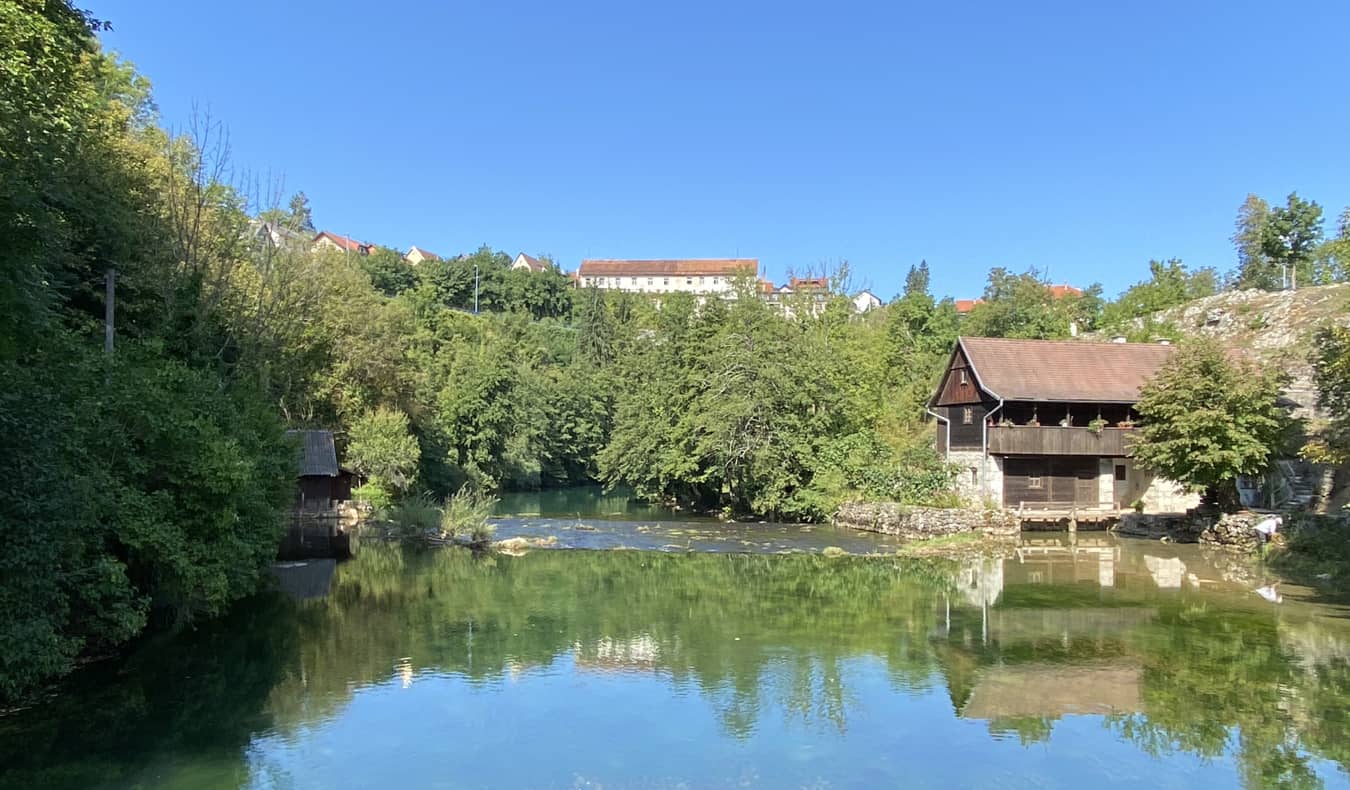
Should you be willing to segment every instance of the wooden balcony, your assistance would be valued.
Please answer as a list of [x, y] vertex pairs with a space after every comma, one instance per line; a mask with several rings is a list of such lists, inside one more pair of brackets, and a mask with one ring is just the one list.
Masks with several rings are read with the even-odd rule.
[[1107, 427], [1095, 433], [1087, 427], [1031, 426], [996, 427], [987, 428], [989, 453], [999, 455], [1053, 455], [1123, 457], [1128, 454], [1128, 445], [1136, 429]]

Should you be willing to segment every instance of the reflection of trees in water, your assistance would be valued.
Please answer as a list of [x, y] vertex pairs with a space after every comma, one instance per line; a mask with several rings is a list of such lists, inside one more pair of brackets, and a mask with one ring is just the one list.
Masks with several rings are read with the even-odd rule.
[[483, 557], [460, 551], [406, 552], [394, 546], [366, 545], [358, 559], [340, 567], [329, 597], [301, 602], [259, 601], [194, 633], [149, 644], [128, 662], [79, 674], [68, 691], [43, 708], [0, 719], [0, 758], [16, 786], [70, 786], [126, 781], [173, 756], [215, 764], [227, 785], [273, 769], [241, 757], [261, 732], [292, 740], [303, 727], [336, 715], [361, 685], [417, 683], [419, 673], [452, 674], [475, 685], [560, 664], [575, 672], [658, 673], [706, 698], [728, 735], [748, 739], [766, 714], [844, 733], [858, 700], [850, 684], [864, 666], [881, 665], [896, 689], [926, 689], [943, 682], [957, 715], [986, 720], [991, 733], [1033, 744], [1049, 738], [1059, 717], [1075, 713], [1106, 714], [1111, 731], [1157, 756], [1182, 751], [1214, 758], [1233, 750], [1249, 784], [1315, 782], [1307, 754], [1350, 763], [1350, 627], [1295, 617], [1252, 600], [1189, 590], [1159, 592], [1152, 584], [1106, 589], [1083, 582], [1064, 585], [998, 584], [948, 563], [892, 559], [658, 554], [630, 552], [535, 552], [521, 558]]
[[169, 785], [190, 759], [192, 775], [184, 784], [230, 786], [243, 784], [248, 772], [239, 757], [256, 734], [272, 726], [265, 707], [270, 694], [295, 661], [299, 638], [288, 602], [266, 597], [248, 601], [233, 614], [178, 635], [163, 635], [146, 640], [131, 658], [119, 665], [110, 662], [76, 673], [50, 701], [0, 719], [0, 787], [46, 788], [135, 785], [149, 777]]
[[392, 676], [394, 657], [409, 656], [417, 670], [456, 673], [474, 682], [494, 679], [513, 667], [545, 667], [569, 655], [580, 671], [662, 671], [680, 683], [691, 683], [715, 703], [729, 732], [745, 735], [754, 730], [756, 716], [767, 707], [842, 728], [847, 718], [842, 662], [853, 656], [882, 656], [895, 676], [918, 684], [931, 673], [931, 652], [926, 647], [949, 575], [931, 561], [834, 559], [816, 555], [782, 556], [679, 555], [627, 552], [536, 552], [521, 558], [482, 558], [458, 551], [407, 553], [395, 547], [367, 547], [358, 561], [342, 568], [329, 600], [308, 605], [319, 612], [300, 649], [306, 684], [284, 684], [273, 697], [276, 710], [302, 709], [283, 697], [346, 694], [350, 680], [378, 683]]

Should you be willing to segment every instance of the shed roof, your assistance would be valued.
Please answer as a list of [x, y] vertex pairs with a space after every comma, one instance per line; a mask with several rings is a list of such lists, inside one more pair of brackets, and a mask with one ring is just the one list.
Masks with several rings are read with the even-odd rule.
[[756, 274], [758, 270], [758, 260], [753, 258], [737, 259], [669, 259], [647, 260], [593, 259], [582, 261], [579, 271], [580, 276], [699, 276], [703, 275], [728, 276], [739, 274]]
[[1141, 388], [1158, 370], [1176, 348], [1168, 345], [1129, 343], [1100, 343], [967, 337], [958, 339], [958, 347], [964, 350], [981, 388], [991, 395], [1005, 400], [1074, 402], [1133, 403], [1138, 400]]
[[339, 474], [333, 433], [328, 430], [289, 430], [286, 435], [300, 437], [300, 467], [299, 476], [322, 476], [333, 477]]

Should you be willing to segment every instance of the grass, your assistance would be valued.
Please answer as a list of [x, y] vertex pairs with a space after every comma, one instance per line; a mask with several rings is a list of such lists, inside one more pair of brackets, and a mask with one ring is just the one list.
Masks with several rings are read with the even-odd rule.
[[445, 539], [455, 539], [467, 536], [469, 544], [478, 547], [484, 546], [490, 541], [495, 529], [488, 521], [497, 499], [466, 485], [445, 501], [440, 520], [441, 535]]
[[488, 520], [497, 501], [494, 497], [466, 486], [438, 505], [429, 495], [410, 496], [383, 510], [382, 516], [391, 526], [390, 535], [401, 540], [422, 543], [463, 542], [477, 548], [484, 548], [490, 542], [495, 530]]

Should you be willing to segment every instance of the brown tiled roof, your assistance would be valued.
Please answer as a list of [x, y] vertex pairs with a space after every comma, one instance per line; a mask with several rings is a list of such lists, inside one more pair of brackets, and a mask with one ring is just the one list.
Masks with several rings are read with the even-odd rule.
[[959, 299], [954, 302], [955, 311], [962, 314], [971, 312], [977, 305], [982, 303], [983, 299]]
[[1157, 371], [1176, 348], [1170, 345], [1127, 343], [1099, 343], [967, 337], [957, 340], [975, 372], [976, 382], [988, 393], [1003, 400], [1073, 402], [1131, 403], [1138, 400], [1140, 389]]
[[733, 276], [739, 274], [756, 274], [758, 270], [758, 259], [690, 259], [634, 260], [600, 259], [582, 261], [578, 274], [584, 277], [607, 276]]
[[1082, 296], [1083, 292], [1081, 289], [1066, 284], [1060, 285], [1051, 285], [1047, 287], [1052, 297], [1058, 299], [1070, 296]]

